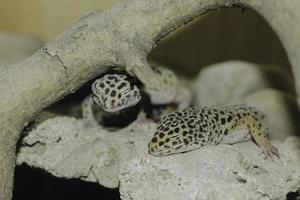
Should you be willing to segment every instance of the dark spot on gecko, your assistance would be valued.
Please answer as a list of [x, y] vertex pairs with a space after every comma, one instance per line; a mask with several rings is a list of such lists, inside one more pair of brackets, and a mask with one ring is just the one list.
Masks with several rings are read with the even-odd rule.
[[186, 145], [190, 143], [189, 142], [185, 137], [183, 140]]
[[169, 129], [170, 128], [166, 127], [162, 130], [165, 132], [169, 131]]
[[216, 114], [214, 117], [214, 118], [217, 122], [219, 120], [219, 116]]
[[160, 143], [159, 141], [159, 146], [165, 145], [164, 144], [164, 142], [162, 140]]
[[152, 140], [153, 143], [156, 143], [157, 142], [157, 138], [155, 136]]
[[105, 94], [108, 94], [109, 93], [109, 89], [107, 87], [105, 90]]
[[115, 97], [116, 95], [116, 91], [114, 90], [113, 89], [110, 95], [111, 97]]
[[225, 118], [222, 118], [221, 120], [221, 124], [224, 125], [226, 122]]
[[179, 133], [179, 128], [178, 127], [173, 130], [177, 133]]
[[228, 124], [233, 118], [230, 114], [227, 119]]
[[227, 128], [224, 132], [224, 135], [228, 135], [228, 130]]
[[173, 145], [177, 145], [177, 141], [173, 141], [172, 144]]
[[164, 133], [160, 132], [162, 133], [159, 133], [159, 137], [162, 138], [164, 137]]
[[120, 90], [121, 89], [127, 85], [123, 82], [116, 88]]
[[101, 88], [104, 88], [105, 86], [104, 82], [103, 84], [102, 82], [100, 85]]
[[185, 136], [189, 133], [187, 131], [183, 131], [183, 136]]

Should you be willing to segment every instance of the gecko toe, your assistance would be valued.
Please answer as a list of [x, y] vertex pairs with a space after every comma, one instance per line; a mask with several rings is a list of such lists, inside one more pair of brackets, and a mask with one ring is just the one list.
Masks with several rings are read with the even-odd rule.
[[280, 155], [278, 149], [276, 147], [272, 146], [270, 148], [266, 149], [267, 148], [262, 148], [262, 150], [260, 154], [258, 155], [263, 155], [263, 158], [266, 159], [270, 157], [273, 161], [275, 157], [275, 156], [279, 159], [280, 159]]

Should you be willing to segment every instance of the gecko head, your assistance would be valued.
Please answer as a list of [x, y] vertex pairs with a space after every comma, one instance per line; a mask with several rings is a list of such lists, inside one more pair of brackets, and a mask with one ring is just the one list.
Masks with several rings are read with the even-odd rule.
[[101, 78], [97, 79], [92, 85], [93, 99], [101, 108], [107, 112], [116, 112], [129, 107], [136, 105], [141, 99], [141, 94], [139, 88], [128, 80], [128, 76], [124, 75], [116, 74], [106, 74]]
[[190, 116], [184, 115], [186, 113], [183, 111], [181, 112], [175, 112], [167, 116], [162, 118], [158, 125], [157, 129], [148, 145], [148, 150], [151, 155], [158, 156], [162, 156], [185, 152], [191, 150], [195, 148], [196, 134], [198, 134], [196, 130], [195, 120], [190, 118]]

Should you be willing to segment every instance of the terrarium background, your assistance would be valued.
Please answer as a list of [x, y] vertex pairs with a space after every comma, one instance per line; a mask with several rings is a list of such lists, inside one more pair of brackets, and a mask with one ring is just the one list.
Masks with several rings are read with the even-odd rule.
[[[286, 55], [277, 37], [271, 29], [261, 17], [252, 11], [247, 10], [243, 13], [241, 8], [236, 8], [232, 9], [224, 9], [212, 12], [206, 15], [199, 17], [199, 19], [175, 32], [161, 42], [159, 46], [153, 52], [150, 56], [172, 66], [181, 69], [186, 73], [193, 74], [202, 67], [220, 61], [231, 59], [238, 59], [267, 64], [273, 64], [290, 69]], [[65, 30], [76, 18], [94, 9], [101, 10], [108, 9], [119, 2], [120, 0], [28, 0], [24, 1], [14, 0], [0, 0], [0, 31], [6, 31], [30, 34], [38, 37], [45, 42], [50, 41]]]

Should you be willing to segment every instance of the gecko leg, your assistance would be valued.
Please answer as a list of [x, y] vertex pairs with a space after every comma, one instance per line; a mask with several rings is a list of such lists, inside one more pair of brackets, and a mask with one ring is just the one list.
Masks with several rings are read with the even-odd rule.
[[82, 104], [82, 118], [87, 120], [89, 121], [96, 122], [95, 117], [93, 112], [93, 108], [94, 102], [92, 96], [93, 95], [88, 95], [90, 96], [87, 96], [84, 100]]
[[278, 158], [280, 158], [279, 152], [277, 148], [272, 145], [270, 141], [267, 137], [266, 131], [266, 127], [259, 121], [253, 117], [249, 115], [240, 119], [240, 124], [249, 130], [250, 133], [252, 137], [256, 143], [262, 150], [262, 152], [265, 156], [265, 158], [270, 157], [273, 159], [275, 155]]

